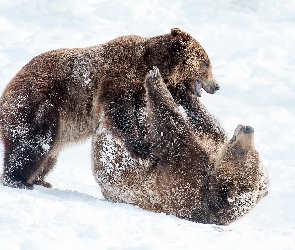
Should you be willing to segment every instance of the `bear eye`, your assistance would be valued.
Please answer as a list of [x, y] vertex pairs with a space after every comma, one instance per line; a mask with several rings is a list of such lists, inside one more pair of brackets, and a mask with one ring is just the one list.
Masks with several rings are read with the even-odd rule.
[[244, 151], [240, 151], [238, 154], [238, 156], [243, 157], [244, 156], [246, 152], [243, 150]]
[[205, 68], [209, 68], [209, 64], [210, 65], [208, 62], [204, 61], [203, 64], [204, 69]]

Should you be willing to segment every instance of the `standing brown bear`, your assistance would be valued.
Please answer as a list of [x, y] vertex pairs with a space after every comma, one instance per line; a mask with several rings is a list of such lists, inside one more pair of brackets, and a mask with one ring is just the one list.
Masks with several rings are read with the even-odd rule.
[[145, 159], [150, 153], [150, 144], [145, 141], [146, 131], [145, 124], [141, 122], [145, 103], [144, 99], [145, 95], [144, 81], [146, 73], [154, 64], [160, 69], [165, 83], [172, 91], [180, 84], [193, 91], [195, 95], [200, 96], [201, 87], [207, 92], [213, 94], [219, 87], [212, 74], [212, 69], [210, 61], [202, 46], [189, 34], [174, 27], [171, 33], [154, 37], [144, 38], [137, 36], [130, 36], [120, 37], [104, 44], [86, 48], [70, 49], [61, 49], [47, 52], [34, 58], [18, 72], [5, 89], [0, 102], [0, 122], [2, 138], [4, 145], [4, 169], [2, 177], [3, 184], [11, 187], [32, 189], [34, 184], [52, 187], [43, 179], [54, 166], [59, 152], [65, 145], [87, 139], [92, 136], [98, 125], [97, 120], [103, 106], [108, 114], [114, 125], [121, 133], [122, 141], [133, 155]]
[[[202, 223], [228, 224], [250, 211], [267, 193], [268, 179], [265, 170], [260, 161], [259, 155], [254, 146], [254, 128], [247, 126], [239, 125], [236, 130], [231, 140], [227, 141], [224, 137], [224, 131], [220, 125], [196, 99], [193, 107], [199, 111], [197, 130], [195, 120], [187, 115], [188, 108], [184, 111], [178, 106], [161, 78], [159, 72], [156, 68], [146, 77], [146, 99], [147, 111], [146, 120], [148, 131], [146, 139], [151, 145], [150, 155], [145, 159], [134, 157], [121, 139], [120, 133], [114, 125], [107, 109], [102, 110], [99, 125], [93, 139], [93, 173], [102, 190], [103, 194], [108, 200], [133, 204], [148, 210], [170, 214], [183, 218]], [[211, 127], [215, 127], [210, 133], [207, 127], [208, 121], [212, 121]], [[176, 91], [177, 95], [181, 101], [182, 91]]]

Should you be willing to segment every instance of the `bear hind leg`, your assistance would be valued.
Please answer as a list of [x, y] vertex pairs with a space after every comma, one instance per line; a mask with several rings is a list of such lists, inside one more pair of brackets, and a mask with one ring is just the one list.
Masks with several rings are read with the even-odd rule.
[[[51, 185], [44, 182], [44, 178], [46, 174], [51, 170], [56, 161], [48, 157], [49, 152], [47, 151], [39, 140], [37, 135], [36, 138], [31, 140], [29, 144], [24, 144], [20, 143], [16, 145], [4, 145], [5, 149], [4, 156], [4, 169], [3, 173], [2, 178], [3, 185], [15, 188], [28, 189], [33, 189], [33, 185], [37, 184], [49, 187], [51, 187]], [[54, 144], [53, 143], [52, 139], [48, 138], [46, 146]]]
[[17, 129], [14, 128], [15, 125], [11, 125], [8, 123], [3, 132], [4, 152], [4, 169], [2, 177], [3, 185], [15, 188], [32, 189], [34, 184], [42, 184], [49, 187], [51, 185], [43, 181], [45, 175], [50, 171], [55, 163], [55, 160], [50, 159], [50, 152], [51, 152], [57, 136], [58, 130], [58, 112], [49, 102], [44, 102], [35, 112], [30, 110], [26, 113], [22, 112], [21, 114], [25, 114], [17, 125]]

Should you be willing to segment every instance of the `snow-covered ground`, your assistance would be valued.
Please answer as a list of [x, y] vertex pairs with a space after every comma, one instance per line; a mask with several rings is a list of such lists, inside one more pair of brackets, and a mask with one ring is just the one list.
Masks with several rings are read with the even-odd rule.
[[127, 204], [114, 204], [104, 200], [92, 176], [90, 155], [91, 151], [90, 141], [64, 150], [60, 156], [57, 166], [47, 179], [55, 186], [52, 190], [39, 187], [32, 191], [14, 189], [0, 186], [0, 249], [151, 249], [295, 249], [295, 80], [295, 0], [156, 0], [146, 1], [126, 0], [122, 1], [108, 0], [0, 0], [0, 92], [22, 66], [34, 56], [48, 50], [64, 47], [83, 47], [105, 42], [120, 35], [136, 34], [143, 36], [151, 36], [168, 33], [172, 27], [178, 27], [192, 34], [203, 46], [211, 58], [215, 76], [222, 88], [214, 95], [204, 93], [201, 100], [213, 114], [218, 117], [230, 135], [234, 133], [234, 128], [240, 123], [253, 126], [255, 131], [256, 146], [269, 172], [271, 181], [269, 193], [250, 214], [228, 226], [223, 227], [190, 222], [170, 216], [148, 212]]

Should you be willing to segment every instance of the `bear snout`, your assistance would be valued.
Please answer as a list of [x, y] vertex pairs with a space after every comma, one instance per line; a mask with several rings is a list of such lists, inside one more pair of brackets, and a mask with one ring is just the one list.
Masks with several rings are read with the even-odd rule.
[[215, 94], [217, 90], [221, 89], [220, 88], [220, 85], [214, 80], [215, 81], [211, 80], [213, 81], [209, 80], [211, 81], [202, 81], [202, 87], [207, 93], [211, 94]]

